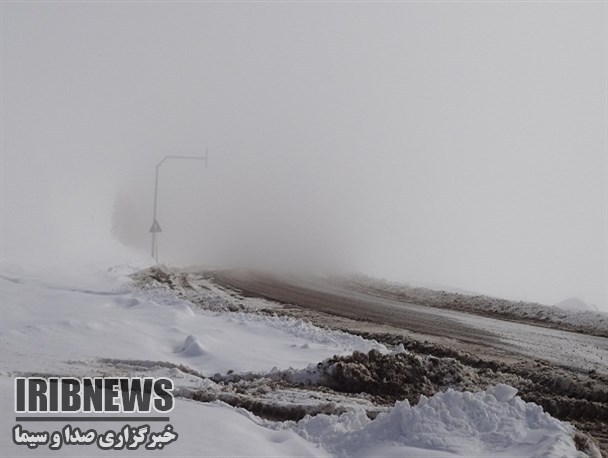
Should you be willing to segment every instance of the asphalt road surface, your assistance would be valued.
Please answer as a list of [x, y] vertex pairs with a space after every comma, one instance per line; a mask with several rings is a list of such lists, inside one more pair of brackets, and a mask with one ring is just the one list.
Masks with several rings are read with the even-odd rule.
[[589, 335], [485, 317], [468, 313], [414, 304], [400, 301], [388, 293], [384, 296], [377, 291], [365, 292], [365, 285], [358, 285], [355, 289], [346, 282], [328, 278], [276, 276], [244, 271], [232, 270], [217, 272], [213, 275], [216, 282], [237, 291], [246, 296], [260, 297], [291, 305], [304, 311], [313, 311], [327, 317], [327, 325], [332, 326], [332, 316], [404, 330], [417, 337], [436, 341], [493, 358], [525, 357], [544, 360], [559, 365], [582, 371], [594, 370], [608, 375], [608, 339]]

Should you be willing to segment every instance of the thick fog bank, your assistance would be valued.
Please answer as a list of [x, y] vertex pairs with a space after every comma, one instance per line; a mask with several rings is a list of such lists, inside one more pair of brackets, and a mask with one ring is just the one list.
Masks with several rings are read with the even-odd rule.
[[55, 261], [108, 255], [114, 237], [146, 254], [150, 251], [155, 166], [165, 155], [202, 155], [209, 149], [209, 168], [199, 161], [168, 160], [160, 168], [158, 201], [159, 257], [164, 262], [285, 269], [356, 271], [400, 281], [430, 282], [501, 296], [555, 303], [574, 296], [607, 310], [606, 17], [604, 3], [540, 3], [365, 3], [357, 4], [28, 2], [2, 4], [2, 74], [1, 217], [2, 258]]

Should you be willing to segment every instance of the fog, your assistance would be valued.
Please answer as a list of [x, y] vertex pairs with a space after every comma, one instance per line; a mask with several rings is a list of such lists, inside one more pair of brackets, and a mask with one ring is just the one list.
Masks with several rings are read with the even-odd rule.
[[64, 260], [82, 257], [92, 260], [108, 248], [112, 235], [149, 254], [155, 166], [165, 155], [210, 155], [207, 169], [200, 161], [168, 160], [160, 168], [158, 211], [160, 261], [170, 263], [357, 272], [404, 282], [431, 282], [505, 297], [553, 303], [574, 295], [607, 311], [607, 40], [606, 5], [601, 3], [299, 3], [25, 2], [2, 4], [2, 43], [1, 246], [3, 258]]

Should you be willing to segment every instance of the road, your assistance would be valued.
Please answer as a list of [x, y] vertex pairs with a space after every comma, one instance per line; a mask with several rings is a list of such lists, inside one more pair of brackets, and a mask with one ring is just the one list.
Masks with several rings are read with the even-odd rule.
[[328, 315], [405, 330], [417, 336], [452, 345], [493, 358], [504, 358], [510, 355], [542, 360], [581, 371], [595, 370], [600, 373], [608, 374], [608, 338], [594, 336], [486, 317], [457, 311], [419, 305], [400, 301], [388, 293], [384, 296], [376, 291], [367, 293], [364, 287], [351, 288], [347, 283], [319, 277], [280, 277], [251, 272], [231, 270], [214, 273], [215, 281], [225, 286], [239, 291], [244, 295], [264, 298]]
[[[514, 386], [523, 400], [536, 403], [553, 416], [572, 423], [600, 447], [602, 456], [608, 458], [608, 338], [526, 323], [493, 318], [462, 311], [412, 303], [395, 294], [356, 278], [282, 275], [273, 275], [241, 270], [210, 270], [198, 267], [165, 271], [154, 269], [147, 273], [153, 281], [162, 283], [204, 309], [209, 307], [208, 298], [220, 289], [234, 299], [243, 309], [263, 313], [277, 313], [310, 321], [314, 324], [361, 335], [388, 345], [402, 345], [410, 355], [418, 355], [422, 360], [433, 361], [418, 383], [434, 383], [439, 390], [449, 386], [470, 391], [483, 390], [492, 385], [504, 383]], [[412, 376], [398, 371], [394, 375], [408, 377]], [[453, 369], [442, 373], [445, 364]]]

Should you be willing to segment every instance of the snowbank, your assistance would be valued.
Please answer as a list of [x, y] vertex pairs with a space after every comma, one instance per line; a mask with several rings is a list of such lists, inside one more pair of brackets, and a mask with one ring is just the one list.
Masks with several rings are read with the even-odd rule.
[[383, 345], [347, 333], [325, 330], [298, 319], [236, 312], [216, 313], [203, 310], [193, 310], [190, 303], [164, 291], [133, 289], [125, 274], [133, 270], [125, 266], [115, 269], [82, 268], [78, 274], [41, 270], [31, 271], [13, 265], [3, 268], [1, 340], [4, 348], [14, 350], [3, 352], [2, 367], [27, 373], [37, 372], [58, 373], [78, 369], [67, 361], [101, 358], [165, 361], [183, 364], [207, 375], [229, 371], [267, 371], [275, 367], [282, 369], [301, 368], [334, 355], [373, 349], [387, 350]]
[[511, 320], [526, 321], [536, 325], [540, 324], [566, 330], [604, 337], [608, 337], [608, 315], [589, 309], [575, 310], [521, 301], [515, 301], [483, 295], [432, 289], [421, 287], [414, 287], [407, 284], [373, 278], [363, 275], [355, 275], [350, 278], [342, 279], [348, 287], [361, 290], [366, 293], [376, 293], [383, 296], [387, 294], [393, 295], [406, 302], [435, 307], [461, 311]]
[[[134, 289], [126, 276], [138, 267], [128, 263], [110, 269], [102, 265], [63, 269], [45, 267], [33, 268], [5, 262], [2, 266], [0, 340], [2, 350], [0, 381], [3, 426], [0, 438], [0, 456], [42, 454], [13, 444], [9, 436], [14, 422], [12, 376], [32, 374], [83, 376], [100, 375], [139, 375], [150, 368], [175, 378], [177, 395], [190, 374], [196, 374], [188, 381], [191, 391], [210, 381], [203, 376], [221, 372], [263, 372], [278, 368], [306, 368], [333, 355], [372, 350], [388, 351], [383, 345], [342, 332], [329, 331], [297, 319], [242, 312], [215, 312], [193, 308], [189, 302], [157, 289]], [[413, 408], [404, 400], [372, 421], [367, 417], [365, 408], [352, 404], [347, 414], [309, 416], [297, 423], [273, 423], [220, 403], [204, 403], [179, 399], [171, 416], [180, 440], [159, 454], [189, 456], [328, 456], [461, 456], [483, 455], [502, 456], [576, 456], [571, 427], [545, 414], [539, 406], [524, 403], [510, 387], [500, 386], [483, 393], [458, 393], [450, 391], [422, 401]], [[83, 455], [83, 449], [65, 447], [58, 455]], [[98, 449], [89, 449], [86, 454], [100, 454]], [[299, 396], [313, 396], [302, 389]]]
[[555, 307], [565, 310], [573, 311], [592, 312], [599, 312], [599, 310], [589, 304], [588, 304], [581, 299], [576, 297], [571, 297], [563, 300], [555, 304], [554, 303]]
[[389, 412], [380, 414], [375, 420], [370, 420], [362, 409], [338, 416], [319, 415], [303, 419], [293, 427], [301, 436], [322, 446], [338, 456], [440, 456], [459, 456], [463, 457], [480, 456], [521, 456], [566, 457], [586, 456], [577, 452], [573, 439], [573, 428], [545, 413], [540, 406], [522, 401], [516, 394], [516, 389], [506, 385], [498, 385], [483, 392], [476, 393], [448, 391], [436, 395], [429, 399], [424, 396], [414, 408], [406, 401], [397, 402]]
[[[243, 456], [259, 457], [268, 456], [326, 457], [329, 453], [317, 445], [306, 440], [293, 431], [276, 431], [263, 426], [252, 420], [250, 415], [240, 409], [235, 409], [220, 402], [203, 403], [177, 398], [175, 407], [171, 413], [171, 424], [179, 435], [178, 439], [162, 450], [149, 451], [142, 449], [128, 451], [122, 450], [102, 450], [95, 446], [65, 446], [60, 450], [51, 451], [47, 447], [31, 450], [24, 446], [15, 446], [9, 436], [13, 425], [12, 420], [13, 401], [10, 395], [13, 390], [12, 380], [7, 377], [0, 377], [0, 390], [3, 394], [0, 405], [2, 412], [2, 429], [0, 443], [0, 457], [27, 456], [47, 457], [52, 456], [72, 456], [76, 457], [91, 456], [129, 456], [133, 457], [162, 456], [198, 457]], [[88, 429], [92, 428], [99, 432], [125, 425], [124, 423], [104, 422], [86, 422], [79, 425]], [[53, 431], [64, 424], [53, 422], [36, 422], [34, 426], [28, 425], [29, 429], [39, 431]], [[164, 423], [159, 426], [151, 423], [151, 429], [156, 432], [162, 429]]]

